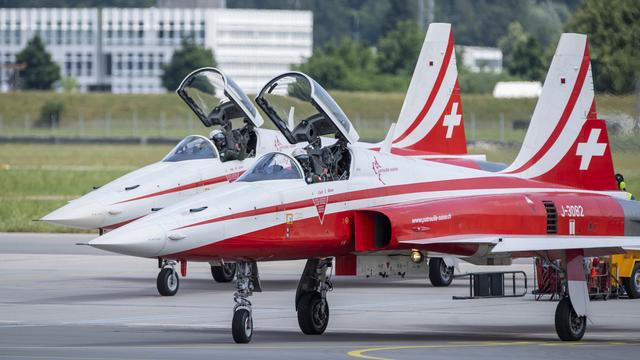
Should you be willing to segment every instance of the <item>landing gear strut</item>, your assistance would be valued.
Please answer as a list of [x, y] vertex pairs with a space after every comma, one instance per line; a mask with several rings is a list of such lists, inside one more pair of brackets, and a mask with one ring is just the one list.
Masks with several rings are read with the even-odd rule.
[[296, 292], [296, 309], [300, 328], [304, 334], [311, 335], [318, 335], [324, 333], [329, 321], [329, 307], [325, 294], [333, 289], [330, 279], [330, 269], [332, 265], [332, 258], [326, 258], [324, 259], [308, 259]]
[[211, 272], [212, 276], [216, 282], [223, 283], [231, 282], [235, 276], [236, 270], [236, 263], [225, 263], [221, 265], [211, 265]]
[[257, 264], [254, 262], [238, 262], [236, 265], [236, 291], [234, 294], [234, 300], [236, 304], [234, 307], [234, 313], [232, 323], [232, 332], [233, 338], [236, 343], [250, 343], [253, 331], [252, 305], [248, 298], [254, 292], [261, 292]]
[[168, 260], [164, 259], [160, 261], [161, 270], [157, 277], [157, 289], [160, 295], [165, 296], [174, 296], [178, 292], [179, 286], [179, 278], [177, 273], [175, 269], [176, 261]]
[[429, 278], [432, 285], [436, 287], [445, 287], [450, 285], [454, 277], [454, 268], [447, 266], [446, 262], [441, 258], [434, 257], [429, 260]]

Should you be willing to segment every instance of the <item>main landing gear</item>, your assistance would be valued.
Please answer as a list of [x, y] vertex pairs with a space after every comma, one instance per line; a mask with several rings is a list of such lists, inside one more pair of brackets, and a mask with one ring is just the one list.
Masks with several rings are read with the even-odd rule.
[[586, 282], [586, 276], [583, 263], [583, 250], [563, 250], [562, 269], [562, 273], [564, 276], [564, 296], [560, 301], [557, 306], [555, 314], [555, 327], [558, 337], [564, 341], [577, 341], [581, 340], [585, 333], [587, 325], [587, 317], [590, 300]]
[[454, 277], [454, 267], [447, 266], [446, 262], [441, 258], [435, 257], [429, 259], [429, 277], [431, 284], [435, 287], [445, 287], [450, 285]]
[[212, 276], [216, 282], [223, 283], [231, 282], [234, 278], [236, 271], [236, 263], [224, 263], [220, 265], [211, 265], [211, 272]]
[[161, 270], [157, 277], [157, 289], [161, 296], [174, 296], [178, 292], [179, 286], [179, 278], [176, 270], [175, 269], [177, 262], [170, 260], [161, 260], [160, 265]]
[[330, 279], [330, 269], [332, 265], [332, 258], [326, 258], [324, 259], [309, 259], [306, 264], [297, 289], [295, 302], [299, 326], [303, 333], [309, 335], [318, 335], [324, 333], [329, 321], [329, 307], [325, 294], [333, 289]]
[[238, 262], [236, 265], [236, 291], [234, 294], [234, 300], [236, 304], [234, 307], [234, 313], [232, 323], [232, 332], [233, 338], [236, 343], [250, 343], [253, 331], [252, 305], [248, 298], [254, 292], [261, 292], [257, 264], [254, 262]]

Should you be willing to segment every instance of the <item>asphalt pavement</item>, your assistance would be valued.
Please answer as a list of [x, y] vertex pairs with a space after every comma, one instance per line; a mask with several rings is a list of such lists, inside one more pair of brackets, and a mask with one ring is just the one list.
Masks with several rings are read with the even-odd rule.
[[[452, 300], [452, 296], [468, 294], [467, 282], [458, 279], [449, 288], [434, 288], [424, 279], [399, 280], [334, 277], [335, 290], [328, 295], [331, 319], [326, 334], [319, 336], [302, 335], [298, 327], [294, 304], [295, 289], [304, 265], [303, 261], [259, 263], [263, 291], [252, 297], [255, 329], [252, 343], [247, 345], [234, 344], [230, 332], [233, 303], [233, 284], [221, 284], [213, 282], [207, 264], [190, 262], [187, 277], [181, 279], [179, 294], [173, 297], [160, 297], [156, 291], [155, 280], [158, 270], [156, 260], [112, 255], [77, 243], [85, 243], [96, 235], [42, 234], [0, 234], [0, 359], [214, 359], [223, 358], [260, 359], [353, 359], [357, 358], [374, 359], [534, 359], [549, 358], [572, 359], [635, 359], [640, 351], [640, 300], [624, 300], [592, 301], [592, 315], [584, 340], [576, 343], [564, 343], [557, 340], [553, 323], [556, 301], [534, 301], [533, 295], [512, 299]], [[525, 260], [513, 268], [531, 273], [531, 265]], [[460, 271], [485, 270], [478, 267], [462, 265]]]

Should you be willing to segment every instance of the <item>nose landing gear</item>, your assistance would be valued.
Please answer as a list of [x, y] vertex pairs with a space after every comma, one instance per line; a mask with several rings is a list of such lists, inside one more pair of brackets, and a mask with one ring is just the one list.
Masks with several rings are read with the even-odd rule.
[[327, 258], [323, 259], [308, 259], [296, 292], [296, 307], [299, 326], [303, 333], [309, 335], [318, 335], [324, 333], [327, 327], [329, 320], [329, 307], [325, 294], [333, 289], [330, 279], [330, 269], [332, 265], [332, 258]]
[[165, 296], [174, 296], [178, 292], [179, 286], [179, 278], [177, 273], [175, 269], [177, 262], [169, 260], [161, 260], [161, 270], [157, 277], [157, 289], [160, 295]]
[[254, 262], [238, 262], [236, 265], [236, 291], [234, 294], [234, 300], [236, 304], [234, 307], [234, 313], [232, 323], [232, 332], [233, 338], [236, 343], [250, 343], [253, 332], [252, 305], [248, 298], [254, 292], [261, 292], [257, 264]]

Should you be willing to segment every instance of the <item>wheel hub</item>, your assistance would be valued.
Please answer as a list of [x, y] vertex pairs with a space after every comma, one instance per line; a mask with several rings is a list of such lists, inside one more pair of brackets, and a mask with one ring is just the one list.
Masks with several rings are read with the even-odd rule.
[[640, 271], [637, 271], [634, 276], [634, 282], [636, 289], [640, 289]]
[[441, 262], [440, 271], [442, 279], [448, 282], [452, 274], [451, 270], [446, 264], [444, 261]]
[[176, 289], [177, 285], [177, 277], [175, 271], [171, 273], [171, 274], [168, 278], [168, 288], [173, 291], [174, 290]]
[[313, 319], [315, 324], [319, 326], [321, 326], [325, 322], [327, 317], [325, 309], [326, 305], [325, 301], [324, 300], [316, 303], [313, 308]]
[[570, 328], [572, 332], [572, 333], [577, 334], [581, 333], [582, 330], [585, 325], [586, 318], [583, 316], [578, 316], [574, 311], [571, 312], [570, 324]]

